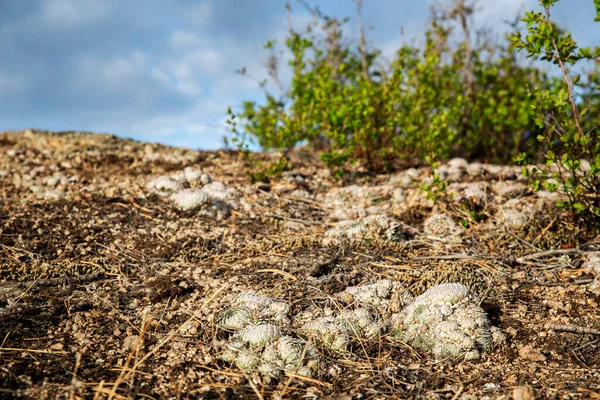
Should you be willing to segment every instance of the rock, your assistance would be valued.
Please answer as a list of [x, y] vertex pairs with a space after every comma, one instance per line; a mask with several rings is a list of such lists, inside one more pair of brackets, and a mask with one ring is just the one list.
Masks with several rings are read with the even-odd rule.
[[519, 357], [525, 360], [537, 362], [542, 362], [546, 361], [546, 357], [541, 353], [539, 349], [535, 349], [531, 344], [529, 344], [522, 347], [518, 350]]
[[515, 400], [534, 400], [536, 399], [535, 392], [532, 386], [528, 385], [524, 386], [520, 386], [513, 389], [512, 395], [512, 399]]

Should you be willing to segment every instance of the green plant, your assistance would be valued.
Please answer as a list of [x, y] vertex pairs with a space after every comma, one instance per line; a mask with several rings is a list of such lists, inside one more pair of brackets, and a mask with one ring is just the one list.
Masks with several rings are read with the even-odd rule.
[[[339, 175], [345, 169], [357, 164], [370, 171], [384, 171], [408, 164], [421, 165], [427, 156], [438, 161], [455, 156], [504, 163], [520, 152], [528, 151], [529, 145], [541, 131], [534, 121], [536, 99], [528, 95], [527, 87], [549, 88], [550, 81], [544, 72], [531, 66], [523, 66], [513, 53], [512, 45], [494, 44], [482, 32], [476, 45], [472, 42], [470, 20], [475, 8], [463, 0], [456, 0], [447, 12], [432, 11], [432, 22], [425, 35], [425, 47], [421, 49], [408, 45], [401, 46], [391, 63], [382, 63], [380, 51], [367, 49], [360, 16], [361, 0], [356, 0], [359, 19], [359, 44], [356, 49], [343, 40], [341, 28], [347, 19], [341, 21], [322, 15], [318, 9], [311, 9], [316, 19], [302, 35], [291, 26], [285, 44], [291, 55], [292, 80], [289, 89], [283, 90], [278, 72], [278, 58], [272, 53], [268, 61], [269, 75], [281, 91], [280, 97], [266, 91], [264, 103], [244, 102], [241, 113], [230, 112], [232, 130], [241, 145], [251, 140], [265, 149], [282, 150], [284, 154], [298, 144], [305, 144], [319, 153], [323, 162]], [[265, 47], [272, 52], [277, 43], [270, 40]], [[462, 34], [455, 46], [457, 26]], [[243, 131], [237, 129], [237, 120], [243, 121]], [[320, 24], [322, 38], [315, 33]]]
[[[523, 20], [527, 25], [528, 35], [524, 37], [519, 33], [515, 33], [511, 38], [517, 49], [527, 51], [529, 57], [537, 57], [560, 67], [561, 77], [555, 80], [550, 88], [534, 88], [530, 95], [540, 100], [535, 106], [537, 114], [536, 123], [544, 132], [536, 137], [543, 148], [547, 166], [533, 172], [532, 183], [534, 190], [545, 188], [556, 192], [559, 188], [567, 197], [567, 202], [558, 202], [559, 206], [567, 208], [587, 221], [600, 219], [600, 142], [598, 135], [599, 111], [598, 78], [597, 69], [589, 73], [587, 84], [583, 84], [578, 74], [571, 79], [568, 68], [583, 60], [594, 60], [599, 63], [600, 48], [579, 48], [570, 33], [559, 28], [551, 19], [550, 9], [559, 0], [539, 0], [544, 12], [527, 12]], [[594, 0], [597, 12], [596, 21], [600, 21], [600, 0]], [[524, 153], [517, 157], [517, 162], [528, 162], [529, 158]], [[583, 89], [581, 96], [582, 101], [577, 101], [577, 89]], [[556, 166], [554, 171], [548, 169], [552, 165]]]
[[436, 170], [439, 166], [439, 164], [433, 161], [431, 161], [432, 170], [431, 175], [431, 182], [427, 183], [421, 183], [419, 186], [422, 191], [427, 193], [427, 198], [433, 200], [437, 203], [443, 199], [452, 198], [452, 194], [447, 194], [448, 181], [443, 179]]
[[258, 165], [254, 171], [249, 170], [245, 171], [248, 178], [252, 183], [260, 182], [269, 183], [272, 178], [281, 176], [282, 173], [290, 169], [290, 164], [288, 159], [286, 156], [282, 156], [275, 162], [268, 163], [265, 165]]

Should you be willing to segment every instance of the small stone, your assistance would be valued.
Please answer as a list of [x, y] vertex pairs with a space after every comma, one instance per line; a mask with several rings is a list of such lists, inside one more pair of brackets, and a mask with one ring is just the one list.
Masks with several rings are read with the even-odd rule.
[[542, 362], [546, 361], [547, 358], [541, 353], [539, 349], [536, 349], [530, 344], [520, 348], [518, 352], [519, 356], [525, 360], [537, 362]]
[[534, 400], [536, 399], [535, 392], [532, 386], [528, 385], [524, 386], [521, 386], [514, 389], [512, 393], [512, 399], [515, 400]]
[[50, 346], [51, 351], [52, 350], [57, 351], [62, 351], [64, 348], [64, 344], [60, 343], [56, 343]]

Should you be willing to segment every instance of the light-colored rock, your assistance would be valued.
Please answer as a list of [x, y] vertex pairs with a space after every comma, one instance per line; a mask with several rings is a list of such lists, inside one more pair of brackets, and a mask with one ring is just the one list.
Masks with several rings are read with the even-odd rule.
[[535, 391], [533, 387], [529, 385], [525, 385], [527, 386], [520, 386], [513, 389], [512, 394], [512, 399], [515, 400], [535, 400], [536, 398]]

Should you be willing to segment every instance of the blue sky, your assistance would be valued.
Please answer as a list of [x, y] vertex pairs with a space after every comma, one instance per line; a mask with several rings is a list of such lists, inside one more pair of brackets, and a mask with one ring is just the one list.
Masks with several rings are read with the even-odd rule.
[[[0, 130], [34, 128], [54, 130], [78, 130], [113, 133], [119, 136], [192, 148], [211, 149], [222, 147], [222, 136], [228, 133], [225, 123], [227, 106], [238, 107], [243, 100], [261, 100], [263, 92], [253, 80], [234, 74], [236, 69], [246, 67], [250, 75], [261, 79], [267, 76], [264, 65], [269, 54], [262, 46], [269, 39], [284, 41], [288, 27], [285, 0], [0, 0]], [[364, 0], [363, 17], [365, 25], [375, 27], [366, 33], [371, 45], [390, 55], [404, 42], [422, 38], [427, 22], [429, 7], [449, 0]], [[593, 0], [561, 0], [553, 12], [553, 17], [571, 30], [580, 45], [600, 45], [600, 23], [594, 23]], [[518, 11], [537, 9], [537, 0], [479, 0], [482, 9], [474, 23], [502, 32], [504, 20], [512, 20]], [[356, 16], [352, 0], [315, 0], [308, 3], [318, 4], [325, 13], [337, 17]], [[299, 31], [312, 19], [303, 6], [291, 0], [294, 25]], [[353, 18], [346, 27], [350, 39], [356, 36], [356, 23]]]

